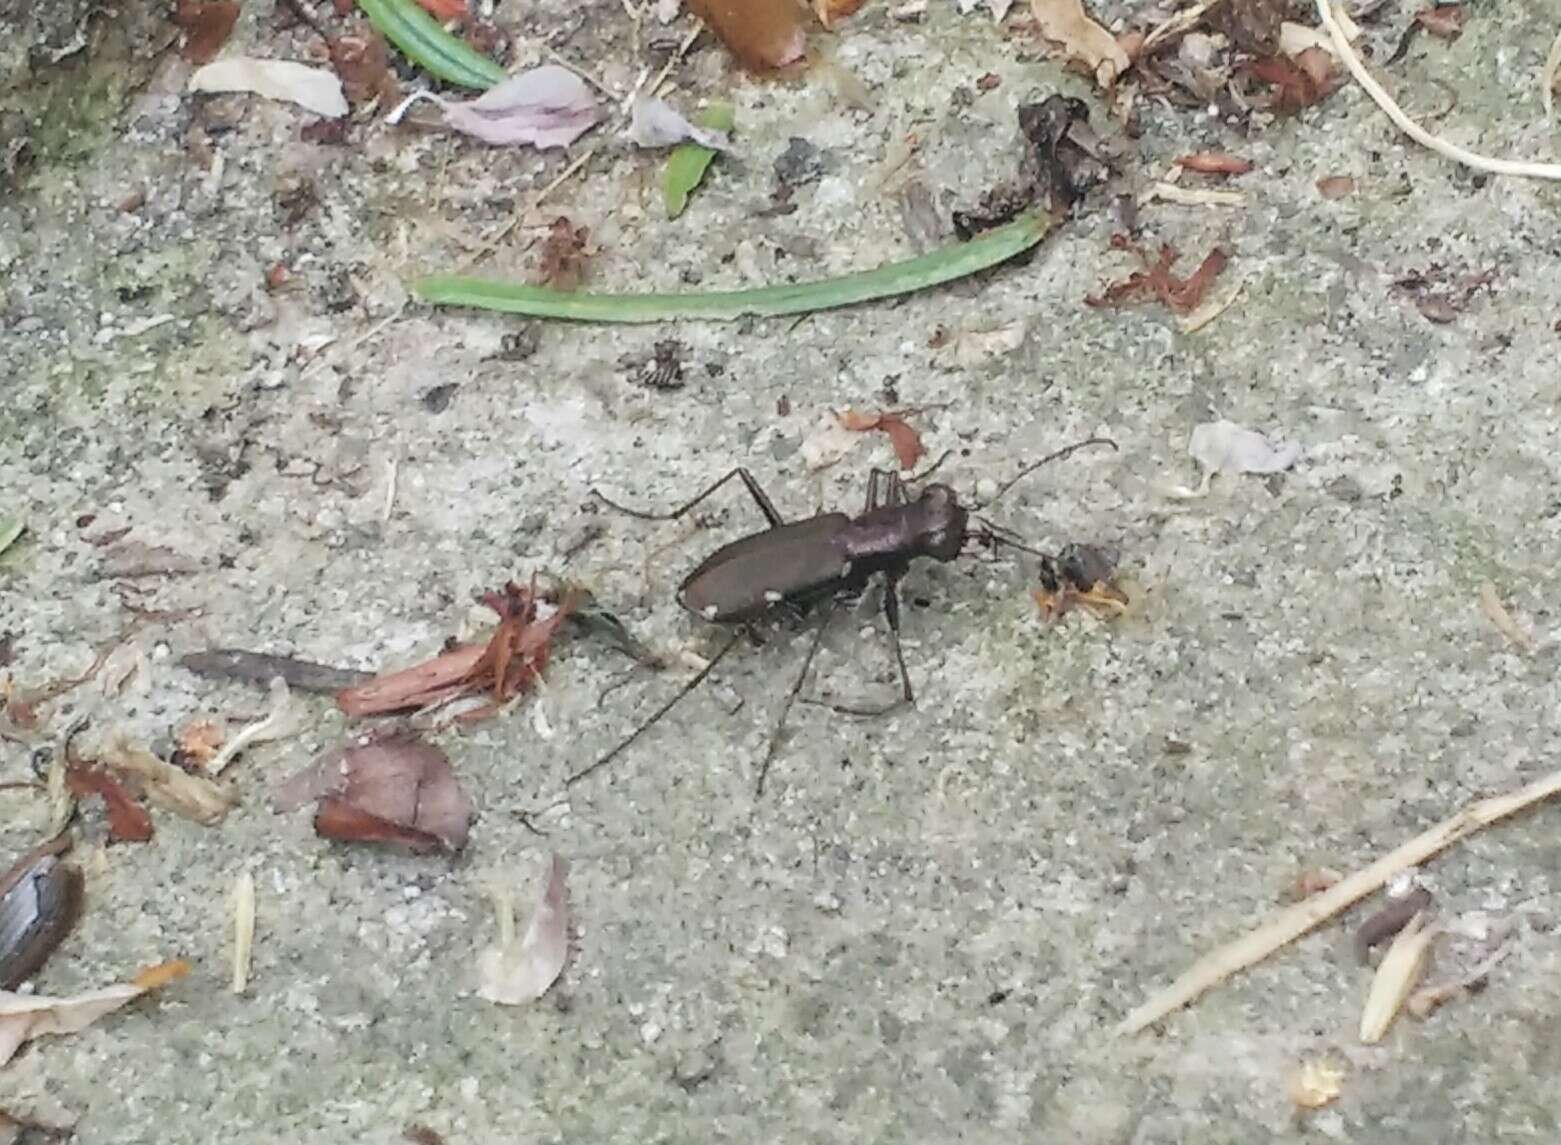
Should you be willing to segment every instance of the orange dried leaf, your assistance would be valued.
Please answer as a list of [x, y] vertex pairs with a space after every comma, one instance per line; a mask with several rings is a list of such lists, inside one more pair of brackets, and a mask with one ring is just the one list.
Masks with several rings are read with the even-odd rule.
[[925, 448], [918, 433], [904, 418], [903, 414], [895, 412], [871, 413], [848, 409], [837, 413], [837, 419], [842, 427], [850, 432], [883, 431], [889, 438], [902, 470], [910, 470], [925, 453]]
[[418, 5], [441, 23], [464, 19], [469, 15], [466, 0], [417, 0]]
[[154, 825], [146, 808], [136, 801], [119, 781], [104, 769], [81, 763], [71, 763], [66, 770], [66, 783], [69, 790], [79, 798], [95, 795], [103, 800], [108, 820], [110, 842], [146, 842], [154, 837]]
[[181, 52], [185, 59], [196, 64], [203, 64], [210, 61], [228, 40], [240, 13], [240, 5], [232, 0], [179, 0], [173, 16], [173, 22], [186, 32], [186, 40]]
[[191, 964], [183, 959], [174, 959], [142, 969], [131, 980], [131, 984], [137, 988], [146, 991], [155, 990], [186, 977], [192, 970]]
[[689, 0], [689, 9], [706, 23], [742, 66], [753, 72], [769, 72], [790, 67], [804, 59], [805, 35], [801, 8], [792, 0]]
[[351, 106], [362, 106], [377, 99], [386, 104], [393, 103], [399, 94], [399, 87], [390, 67], [389, 55], [383, 38], [370, 25], [360, 22], [353, 31], [329, 42], [331, 63], [342, 83], [343, 90]]
[[175, 741], [179, 754], [196, 763], [204, 765], [210, 762], [219, 752], [225, 740], [225, 732], [218, 722], [210, 719], [197, 719], [183, 726], [176, 735]]
[[813, 0], [813, 9], [823, 27], [832, 31], [839, 22], [851, 16], [862, 7], [865, 0]]
[[1219, 152], [1199, 152], [1183, 156], [1175, 162], [1184, 169], [1204, 174], [1237, 175], [1249, 172], [1253, 167], [1251, 161]]
[[1208, 254], [1191, 276], [1182, 279], [1170, 270], [1178, 257], [1174, 248], [1167, 244], [1162, 246], [1157, 258], [1152, 263], [1146, 253], [1126, 236], [1121, 234], [1112, 236], [1112, 248], [1129, 250], [1137, 256], [1144, 265], [1144, 269], [1133, 273], [1125, 280], [1109, 285], [1101, 295], [1085, 297], [1086, 305], [1093, 307], [1118, 307], [1145, 294], [1155, 295], [1173, 312], [1186, 315], [1198, 307], [1209, 287], [1228, 262], [1228, 257], [1222, 249], [1217, 247]]

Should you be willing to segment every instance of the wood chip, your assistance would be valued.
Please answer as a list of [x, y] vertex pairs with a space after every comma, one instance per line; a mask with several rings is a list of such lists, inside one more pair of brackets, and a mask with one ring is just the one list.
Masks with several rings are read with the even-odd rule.
[[234, 919], [234, 944], [232, 964], [232, 993], [242, 995], [248, 985], [255, 928], [256, 910], [256, 889], [252, 873], [247, 870], [240, 874], [235, 883], [232, 896]]
[[1363, 1044], [1375, 1044], [1380, 1042], [1418, 983], [1432, 941], [1437, 933], [1436, 928], [1426, 926], [1424, 913], [1419, 913], [1396, 937], [1374, 976], [1361, 1019], [1360, 1037]]

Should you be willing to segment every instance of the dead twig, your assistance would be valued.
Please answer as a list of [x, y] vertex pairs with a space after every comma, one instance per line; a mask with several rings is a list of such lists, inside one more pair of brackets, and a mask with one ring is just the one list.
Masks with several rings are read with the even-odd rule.
[[1118, 1036], [1136, 1033], [1322, 924], [1388, 882], [1400, 872], [1416, 866], [1477, 831], [1561, 792], [1561, 770], [1557, 770], [1514, 792], [1476, 802], [1321, 893], [1275, 913], [1255, 931], [1204, 956], [1166, 988], [1152, 996], [1126, 1016], [1115, 1029]]

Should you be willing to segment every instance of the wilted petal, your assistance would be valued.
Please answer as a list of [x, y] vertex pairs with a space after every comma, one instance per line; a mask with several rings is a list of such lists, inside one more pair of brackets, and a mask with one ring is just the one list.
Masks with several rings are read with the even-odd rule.
[[440, 104], [448, 126], [494, 145], [530, 145], [542, 149], [567, 146], [602, 118], [602, 111], [586, 83], [571, 70], [557, 65], [543, 65], [505, 80], [476, 99], [463, 102], [450, 101], [424, 90], [413, 94], [390, 114], [389, 122], [397, 123], [411, 104], [423, 98]]
[[[551, 855], [548, 861], [541, 891], [524, 936], [518, 942], [504, 941], [511, 925], [501, 917], [501, 942], [483, 951], [478, 960], [479, 996], [500, 1005], [520, 1005], [541, 997], [559, 976], [567, 959], [568, 947], [565, 876], [567, 865], [558, 855]], [[500, 909], [508, 911], [507, 903]]]

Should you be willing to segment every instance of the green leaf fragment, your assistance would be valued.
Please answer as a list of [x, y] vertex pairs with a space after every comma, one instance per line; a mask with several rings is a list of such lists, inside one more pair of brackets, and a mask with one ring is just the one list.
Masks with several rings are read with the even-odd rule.
[[[665, 166], [663, 180], [664, 197], [668, 218], [677, 218], [686, 207], [691, 194], [700, 184], [716, 153], [713, 149], [694, 143], [684, 143], [673, 151]], [[693, 120], [697, 126], [730, 133], [735, 121], [735, 110], [730, 104], [712, 104]]]
[[413, 0], [357, 0], [357, 4], [373, 26], [414, 63], [441, 79], [467, 88], [485, 90], [505, 79], [507, 74], [498, 63], [449, 33], [428, 13]]
[[414, 283], [414, 293], [434, 305], [468, 307], [536, 317], [607, 323], [646, 323], [683, 319], [733, 320], [750, 315], [765, 317], [814, 312], [910, 293], [972, 275], [997, 265], [1039, 244], [1054, 224], [1045, 214], [1027, 214], [967, 242], [958, 242], [908, 260], [831, 279], [746, 290], [696, 293], [594, 294], [460, 276], [432, 276]]
[[25, 530], [26, 526], [25, 521], [19, 517], [10, 519], [0, 519], [0, 553], [2, 553], [16, 541]]

